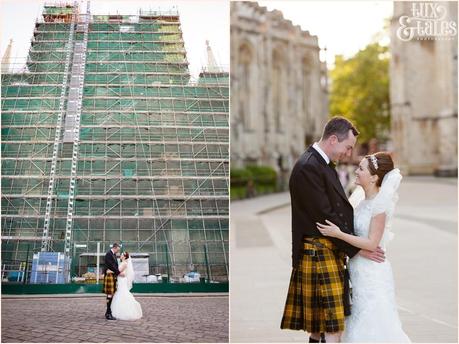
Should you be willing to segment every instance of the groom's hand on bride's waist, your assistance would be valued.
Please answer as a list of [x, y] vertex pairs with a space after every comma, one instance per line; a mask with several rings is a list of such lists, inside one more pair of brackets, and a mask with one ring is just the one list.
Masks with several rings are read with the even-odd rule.
[[365, 250], [363, 249], [359, 251], [359, 254], [364, 257], [371, 260], [381, 263], [385, 261], [385, 251], [383, 250], [378, 246], [376, 250], [372, 251]]

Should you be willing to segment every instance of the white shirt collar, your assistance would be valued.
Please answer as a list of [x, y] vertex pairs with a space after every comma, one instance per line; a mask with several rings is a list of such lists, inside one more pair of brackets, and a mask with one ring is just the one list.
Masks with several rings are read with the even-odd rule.
[[312, 147], [323, 157], [327, 164], [331, 163], [329, 158], [325, 153], [320, 147], [317, 142], [315, 142]]

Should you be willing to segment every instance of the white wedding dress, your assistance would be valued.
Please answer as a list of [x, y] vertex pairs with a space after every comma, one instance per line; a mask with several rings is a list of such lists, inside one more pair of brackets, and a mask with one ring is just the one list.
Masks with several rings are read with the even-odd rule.
[[[353, 343], [362, 342], [388, 342], [407, 343], [411, 341], [402, 329], [396, 305], [393, 274], [390, 262], [386, 259], [383, 263], [374, 262], [357, 254], [349, 262], [349, 270], [352, 289], [352, 302], [351, 315], [345, 318], [345, 330], [340, 341]], [[352, 195], [350, 200], [354, 207], [354, 224], [355, 234], [361, 237], [368, 237], [371, 218], [377, 214], [386, 213], [386, 226], [379, 246], [385, 251], [388, 241], [392, 239], [393, 235], [390, 231], [392, 214], [398, 197], [397, 190], [401, 179], [400, 170], [396, 169], [387, 174], [378, 194], [371, 200], [362, 199], [363, 189], [358, 190]]]
[[124, 271], [127, 276], [117, 276], [117, 288], [113, 298], [111, 306], [112, 314], [116, 319], [121, 320], [136, 320], [142, 318], [142, 309], [140, 303], [136, 301], [133, 295], [130, 291], [132, 287], [132, 283], [134, 276], [134, 272], [130, 258], [121, 263], [120, 268], [121, 269], [124, 263], [126, 265], [126, 269]]

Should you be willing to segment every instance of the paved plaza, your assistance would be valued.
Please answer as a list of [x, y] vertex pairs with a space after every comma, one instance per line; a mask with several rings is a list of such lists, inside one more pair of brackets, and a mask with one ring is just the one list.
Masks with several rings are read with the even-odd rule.
[[2, 327], [1, 342], [122, 342], [126, 343], [145, 342], [228, 342], [228, 295], [158, 296], [147, 296], [140, 294], [135, 294], [136, 298], [141, 304], [143, 312], [143, 318], [136, 321], [108, 321], [104, 319], [105, 307], [105, 299], [103, 295], [80, 297], [52, 297], [2, 298]]
[[[413, 342], [457, 342], [458, 325], [457, 316], [457, 261], [457, 179], [439, 179], [431, 177], [405, 177], [400, 187], [400, 198], [393, 223], [394, 240], [389, 243], [386, 255], [391, 262], [394, 272], [397, 302], [404, 330]], [[280, 322], [287, 292], [291, 268], [291, 235], [289, 193], [281, 193], [258, 198], [231, 203], [231, 262], [230, 338], [232, 342], [306, 342], [307, 335], [301, 331], [280, 330]]]

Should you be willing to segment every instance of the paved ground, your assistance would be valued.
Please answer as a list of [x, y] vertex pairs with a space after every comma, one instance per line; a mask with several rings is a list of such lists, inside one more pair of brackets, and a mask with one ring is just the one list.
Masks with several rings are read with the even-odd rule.
[[[387, 255], [392, 264], [396, 286], [396, 295], [403, 327], [413, 342], [457, 342], [458, 325], [457, 312], [458, 299], [457, 288], [458, 267], [457, 244], [457, 179], [437, 179], [429, 177], [404, 178], [400, 191], [400, 199], [393, 223], [394, 239], [388, 248]], [[283, 330], [279, 328], [291, 271], [291, 236], [289, 194], [282, 193], [254, 199], [231, 203], [231, 262], [230, 337], [232, 342], [305, 342], [307, 337], [304, 332]]]
[[42, 298], [2, 299], [2, 325], [1, 342], [123, 342], [127, 343], [138, 342], [228, 342], [228, 295], [208, 296], [143, 296], [135, 295], [137, 300], [142, 304], [143, 318], [137, 321], [108, 321], [104, 319], [105, 305], [104, 297], [62, 298]]

